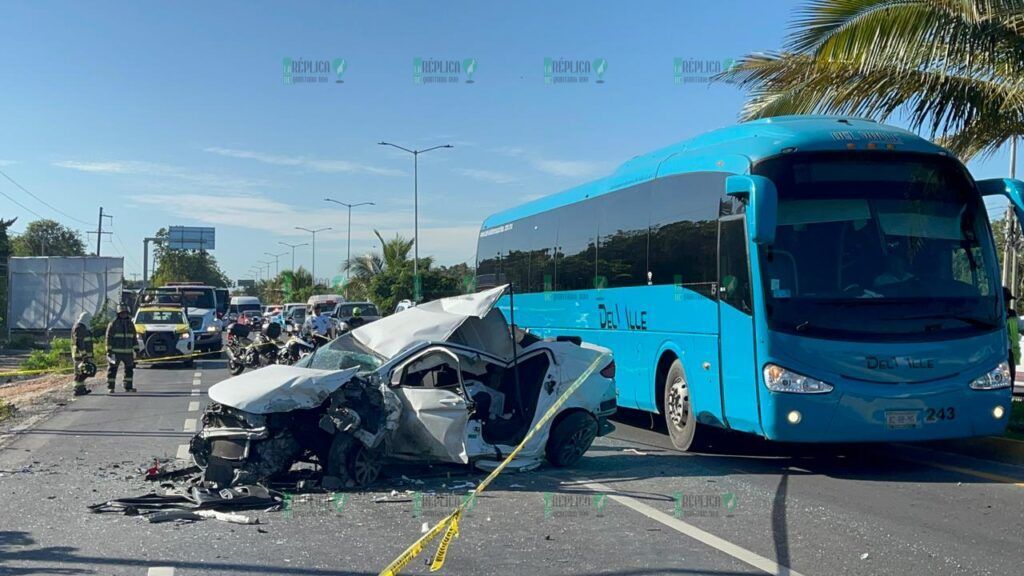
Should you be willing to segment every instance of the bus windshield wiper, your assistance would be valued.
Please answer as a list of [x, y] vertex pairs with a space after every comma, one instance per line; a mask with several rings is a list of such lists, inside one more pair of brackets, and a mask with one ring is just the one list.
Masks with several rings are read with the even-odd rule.
[[886, 317], [881, 319], [887, 321], [913, 320], [944, 319], [956, 320], [978, 328], [994, 328], [997, 324], [970, 316], [954, 314], [922, 314], [922, 315], [895, 317]]

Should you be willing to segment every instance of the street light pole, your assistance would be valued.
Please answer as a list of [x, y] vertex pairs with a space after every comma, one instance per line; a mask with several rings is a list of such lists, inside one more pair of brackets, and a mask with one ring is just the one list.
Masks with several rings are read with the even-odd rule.
[[296, 226], [296, 229], [312, 233], [312, 258], [311, 273], [313, 286], [316, 286], [315, 265], [315, 258], [316, 236], [317, 232], [327, 231], [333, 229], [330, 227], [320, 228], [314, 230]]
[[275, 266], [275, 278], [279, 273], [279, 257], [287, 254], [288, 253], [273, 254], [275, 253], [266, 252], [264, 254], [275, 258], [274, 262]]
[[355, 207], [376, 205], [372, 202], [365, 202], [350, 204], [329, 198], [325, 198], [325, 201], [336, 203], [348, 207], [347, 247], [346, 268], [346, 283], [349, 279], [350, 275], [351, 251], [351, 222], [352, 208]]
[[418, 273], [418, 248], [419, 244], [418, 237], [418, 156], [423, 153], [442, 148], [452, 148], [455, 146], [448, 144], [435, 146], [430, 148], [419, 150], [406, 148], [392, 143], [381, 141], [378, 145], [390, 146], [414, 155], [414, 300], [420, 300], [420, 283]]
[[278, 243], [291, 248], [291, 270], [294, 274], [295, 268], [295, 248], [305, 246], [310, 244], [306, 243], [292, 244], [281, 241]]

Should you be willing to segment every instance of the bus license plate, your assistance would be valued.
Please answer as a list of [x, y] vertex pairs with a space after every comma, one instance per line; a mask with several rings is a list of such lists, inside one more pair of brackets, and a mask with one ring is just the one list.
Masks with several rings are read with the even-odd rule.
[[885, 413], [887, 426], [890, 429], [910, 429], [919, 427], [918, 411], [888, 411]]

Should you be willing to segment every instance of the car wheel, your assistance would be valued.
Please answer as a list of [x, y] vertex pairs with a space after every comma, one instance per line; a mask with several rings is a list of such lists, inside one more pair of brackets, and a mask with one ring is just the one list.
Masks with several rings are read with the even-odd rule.
[[546, 448], [546, 455], [551, 464], [558, 467], [572, 466], [580, 460], [585, 452], [589, 449], [597, 435], [598, 427], [596, 420], [590, 415], [581, 411], [574, 411], [558, 421], [550, 433]]
[[690, 392], [681, 363], [677, 358], [671, 365], [666, 375], [663, 402], [663, 412], [670, 439], [674, 447], [684, 452], [698, 447], [699, 431], [691, 400]]
[[372, 451], [368, 449], [360, 442], [355, 442], [348, 455], [346, 462], [347, 471], [349, 476], [358, 487], [366, 487], [373, 484], [379, 476], [382, 468], [383, 460], [380, 454], [376, 451]]
[[193, 367], [195, 363], [193, 358], [188, 359], [183, 362], [184, 367], [188, 368], [192, 368]]

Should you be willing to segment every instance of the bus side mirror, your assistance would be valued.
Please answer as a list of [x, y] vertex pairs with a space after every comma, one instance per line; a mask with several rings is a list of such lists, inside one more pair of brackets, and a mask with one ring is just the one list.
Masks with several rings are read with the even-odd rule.
[[777, 191], [772, 181], [766, 177], [754, 175], [731, 175], [726, 180], [726, 194], [738, 198], [747, 198], [747, 210], [748, 214], [747, 223], [752, 241], [757, 244], [770, 244], [774, 242], [777, 216]]
[[1024, 182], [1018, 180], [1006, 178], [995, 178], [977, 181], [976, 183], [982, 196], [992, 196], [1001, 195], [1007, 197], [1010, 201], [1014, 208], [1019, 223], [1024, 223]]

